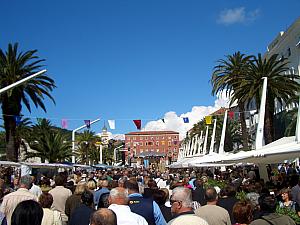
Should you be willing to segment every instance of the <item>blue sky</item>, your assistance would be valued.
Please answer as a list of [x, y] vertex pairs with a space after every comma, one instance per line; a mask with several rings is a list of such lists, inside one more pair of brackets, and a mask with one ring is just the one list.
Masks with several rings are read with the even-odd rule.
[[[0, 4], [0, 48], [6, 49], [8, 43], [19, 42], [21, 50], [38, 49], [38, 55], [46, 60], [46, 68], [50, 77], [55, 80], [57, 87], [53, 93], [56, 105], [46, 100], [47, 113], [34, 109], [30, 115], [24, 108], [23, 114], [28, 117], [43, 117], [51, 119], [52, 123], [59, 126], [62, 118], [68, 119], [68, 129], [74, 129], [82, 125], [84, 119], [92, 120], [99, 117], [103, 120], [91, 127], [93, 131], [99, 132], [105, 120], [116, 119], [116, 129], [113, 133], [124, 133], [137, 130], [131, 120], [142, 119], [145, 129], [171, 129], [183, 132], [204, 115], [219, 107], [220, 103], [211, 94], [210, 75], [217, 60], [238, 51], [248, 54], [264, 53], [267, 46], [281, 30], [286, 30], [299, 16], [300, 0], [280, 1], [250, 1], [238, 0], [234, 1], [164, 0], [117, 0], [63, 1], [59, 0], [45, 1], [20, 1], [2, 0]], [[179, 117], [184, 116], [193, 117], [190, 124], [183, 124]], [[158, 118], [169, 118], [169, 124], [162, 124]]]

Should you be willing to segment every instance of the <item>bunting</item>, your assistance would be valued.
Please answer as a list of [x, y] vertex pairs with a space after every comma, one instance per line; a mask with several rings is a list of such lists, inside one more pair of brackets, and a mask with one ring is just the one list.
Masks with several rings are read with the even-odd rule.
[[133, 121], [136, 126], [138, 130], [141, 130], [141, 124], [142, 126], [141, 121], [142, 120], [133, 120]]
[[163, 123], [165, 123], [165, 119], [161, 119]]
[[234, 118], [234, 114], [236, 114], [232, 111], [229, 111], [228, 114], [230, 119], [233, 120]]
[[21, 123], [21, 116], [14, 116], [15, 121], [17, 126]]
[[67, 119], [62, 119], [61, 121], [61, 125], [63, 129], [67, 129], [68, 125]]
[[90, 129], [90, 120], [84, 120], [84, 122], [87, 128]]
[[212, 116], [205, 116], [205, 121], [207, 125], [211, 125], [212, 123]]
[[189, 123], [189, 118], [187, 117], [183, 117], [184, 124], [185, 123]]
[[108, 120], [108, 122], [110, 129], [115, 129], [115, 120]]

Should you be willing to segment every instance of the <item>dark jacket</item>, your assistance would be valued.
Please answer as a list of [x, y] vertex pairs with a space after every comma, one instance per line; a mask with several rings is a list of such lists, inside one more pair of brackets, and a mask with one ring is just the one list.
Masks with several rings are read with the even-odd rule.
[[95, 211], [94, 209], [83, 204], [81, 205], [75, 209], [74, 210], [69, 221], [69, 225], [89, 225], [90, 221], [90, 217], [93, 212]]
[[129, 206], [132, 212], [133, 212], [144, 217], [148, 223], [150, 225], [155, 225], [155, 220], [153, 210], [153, 200], [150, 198], [145, 198], [138, 196], [132, 196], [130, 197], [129, 198]]
[[266, 215], [266, 214], [259, 219], [255, 220], [249, 224], [252, 225], [271, 225], [269, 224], [276, 225], [296, 225], [294, 221], [288, 216], [284, 215], [280, 215], [276, 213], [271, 213]]

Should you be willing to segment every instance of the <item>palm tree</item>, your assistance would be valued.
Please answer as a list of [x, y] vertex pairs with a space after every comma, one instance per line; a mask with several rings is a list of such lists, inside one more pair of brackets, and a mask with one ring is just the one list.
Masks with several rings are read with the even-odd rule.
[[37, 140], [31, 146], [33, 150], [36, 150], [33, 152], [27, 152], [27, 158], [40, 157], [42, 162], [46, 162], [44, 161], [48, 159], [49, 163], [59, 162], [62, 162], [66, 160], [70, 160], [70, 158], [72, 155], [71, 141], [66, 141], [67, 137], [61, 133], [59, 132], [55, 132], [51, 131], [49, 132], [45, 132], [43, 135], [39, 136]]
[[97, 147], [95, 146], [96, 140], [95, 133], [88, 130], [85, 131], [79, 135], [78, 136], [77, 140], [78, 144], [78, 151], [81, 162], [81, 163], [85, 163], [88, 164], [90, 159], [90, 153]]
[[260, 106], [260, 102], [262, 93], [263, 81], [262, 77], [267, 77], [268, 79], [266, 102], [265, 115], [265, 124], [264, 128], [265, 140], [266, 144], [271, 143], [274, 139], [274, 123], [275, 101], [277, 101], [282, 107], [292, 98], [296, 96], [300, 89], [299, 81], [299, 77], [294, 74], [289, 74], [288, 61], [285, 59], [278, 60], [278, 56], [279, 55], [275, 54], [268, 58], [264, 58], [259, 54], [255, 59], [251, 61], [249, 68], [249, 73], [243, 76], [243, 80], [238, 87], [235, 92], [234, 99], [241, 102], [250, 104], [251, 100], [255, 100], [257, 110]]
[[[6, 92], [1, 94], [0, 99], [2, 106], [2, 112], [4, 121], [4, 125], [6, 133], [6, 149], [7, 159], [13, 161], [17, 161], [19, 144], [16, 135], [16, 122], [13, 116], [19, 116], [22, 110], [22, 102], [26, 107], [31, 112], [30, 100], [34, 105], [36, 107], [41, 107], [46, 113], [46, 108], [43, 102], [46, 95], [54, 102], [54, 100], [50, 93], [55, 87], [54, 80], [45, 75], [43, 75], [32, 79]], [[40, 59], [36, 56], [37, 50], [32, 50], [24, 52], [18, 52], [18, 45], [17, 43], [13, 45], [9, 44], [6, 53], [0, 49], [0, 87], [2, 88], [14, 83], [35, 73], [42, 68], [41, 63], [45, 60]]]
[[[213, 87], [212, 92], [213, 95], [221, 94], [223, 91], [227, 97], [234, 96], [237, 89], [242, 81], [243, 77], [244, 77], [248, 74], [249, 66], [253, 56], [247, 56], [244, 54], [239, 53], [241, 52], [237, 52], [232, 55], [227, 55], [225, 59], [218, 60], [217, 64], [214, 68], [213, 75], [212, 73], [211, 83]], [[240, 112], [240, 120], [242, 132], [243, 148], [247, 149], [249, 145], [248, 138], [248, 134], [245, 119], [245, 113], [244, 115], [245, 107], [245, 102], [239, 101], [238, 106]]]

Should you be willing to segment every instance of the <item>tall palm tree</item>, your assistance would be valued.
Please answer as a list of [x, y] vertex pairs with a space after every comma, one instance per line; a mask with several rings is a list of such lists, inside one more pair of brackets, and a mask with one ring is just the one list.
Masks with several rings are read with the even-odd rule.
[[[212, 92], [213, 95], [221, 94], [223, 91], [227, 97], [231, 97], [231, 95], [235, 95], [236, 90], [239, 86], [242, 81], [243, 77], [248, 74], [249, 66], [253, 56], [248, 56], [239, 52], [237, 52], [232, 55], [228, 55], [223, 59], [217, 60], [217, 64], [214, 68], [211, 80], [211, 83], [213, 87]], [[240, 112], [240, 120], [242, 132], [243, 148], [247, 149], [249, 144], [248, 139], [248, 134], [245, 119], [245, 113], [244, 115], [245, 107], [245, 102], [239, 101], [238, 106]]]
[[263, 76], [268, 78], [266, 99], [265, 114], [265, 121], [264, 132], [265, 140], [266, 144], [271, 143], [274, 139], [274, 124], [275, 102], [276, 101], [282, 106], [286, 104], [290, 99], [295, 97], [300, 90], [299, 80], [299, 76], [289, 73], [288, 62], [287, 60], [283, 58], [279, 61], [277, 53], [273, 55], [268, 58], [263, 58], [260, 53], [250, 64], [249, 73], [245, 76], [243, 76], [243, 80], [238, 87], [235, 93], [234, 99], [238, 100], [240, 102], [246, 102], [250, 104], [250, 100], [255, 100], [257, 110], [260, 106], [261, 99], [263, 83]]
[[95, 133], [88, 130], [85, 130], [84, 132], [77, 136], [78, 148], [78, 152], [80, 156], [81, 162], [82, 163], [88, 164], [90, 159], [90, 153], [97, 147], [95, 146], [96, 140]]
[[[31, 113], [30, 101], [33, 103], [35, 107], [41, 107], [46, 113], [46, 108], [43, 102], [46, 95], [55, 103], [53, 97], [49, 94], [55, 87], [54, 80], [45, 75], [43, 75], [32, 79], [6, 92], [1, 94], [0, 99], [2, 106], [2, 112], [4, 121], [4, 125], [6, 133], [6, 149], [7, 159], [13, 161], [17, 161], [18, 157], [18, 150], [19, 146], [16, 135], [16, 122], [13, 116], [19, 116], [22, 110], [22, 102]], [[37, 72], [42, 68], [41, 63], [45, 60], [41, 59], [36, 56], [37, 50], [32, 50], [24, 52], [18, 52], [18, 45], [17, 43], [13, 45], [9, 44], [6, 53], [0, 49], [0, 87], [2, 88], [14, 83]]]

